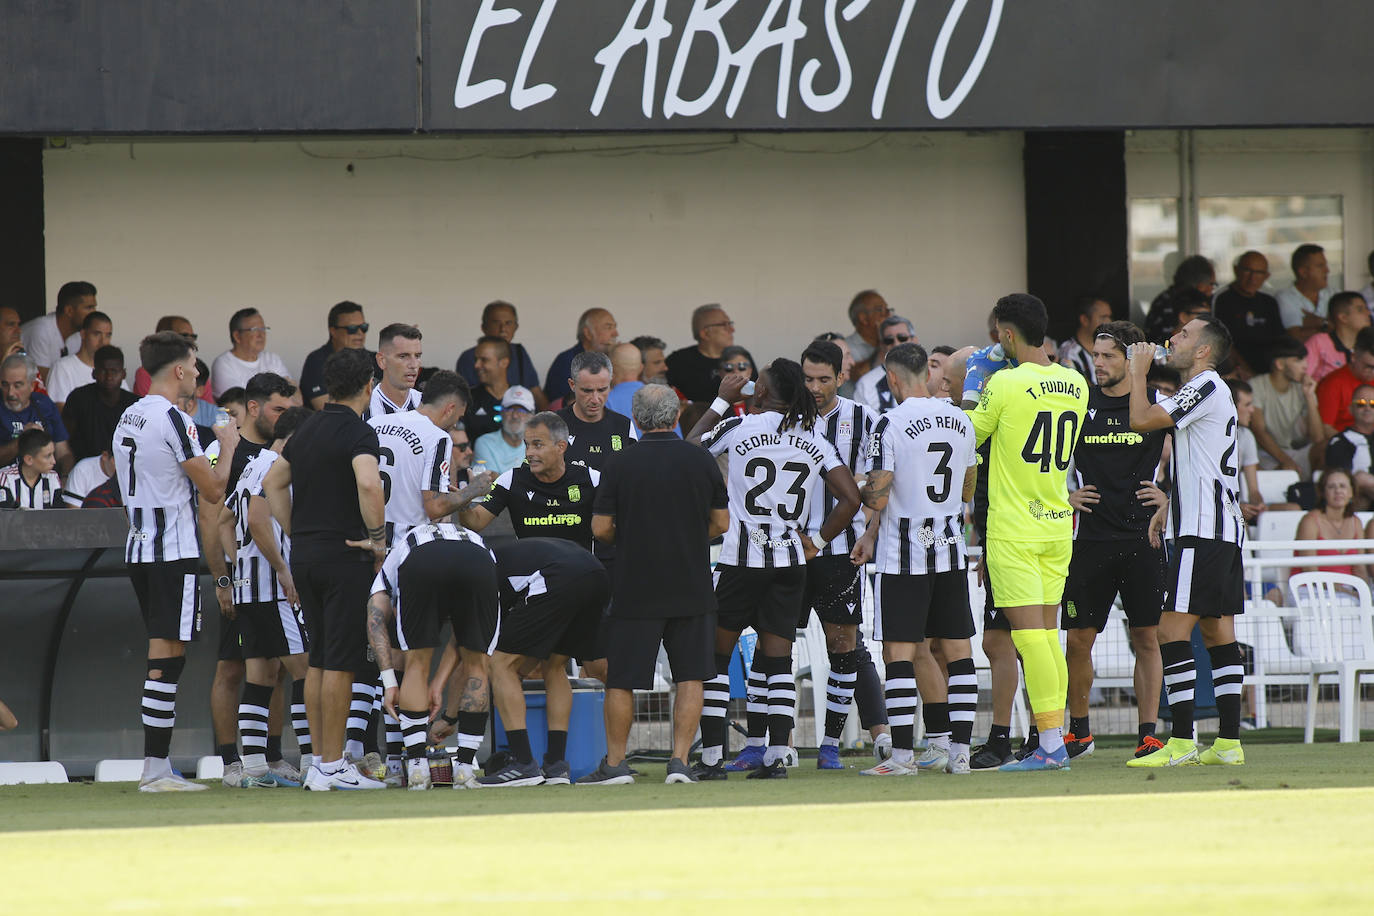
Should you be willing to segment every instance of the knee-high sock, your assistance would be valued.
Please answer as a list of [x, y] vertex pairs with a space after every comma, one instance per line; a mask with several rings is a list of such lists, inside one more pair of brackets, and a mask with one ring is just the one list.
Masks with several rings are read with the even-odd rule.
[[1170, 706], [1172, 718], [1172, 737], [1188, 740], [1194, 740], [1194, 692], [1196, 676], [1195, 665], [1190, 641], [1174, 641], [1160, 645], [1166, 696]]
[[859, 659], [857, 649], [846, 653], [829, 653], [830, 671], [826, 691], [826, 712], [822, 744], [838, 745], [853, 702]]
[[373, 699], [366, 728], [363, 735], [363, 754], [380, 753], [378, 738], [379, 731], [382, 726], [382, 700], [384, 696], [384, 690], [379, 677], [372, 685]]
[[887, 662], [885, 696], [887, 716], [891, 728], [894, 757], [900, 761], [908, 761], [912, 758], [914, 749], [914, 729], [917, 698], [914, 664], [908, 661]]
[[408, 760], [416, 760], [424, 757], [426, 748], [428, 717], [425, 710], [415, 711], [398, 709], [400, 725], [402, 730], [405, 755]]
[[1062, 727], [1063, 701], [1059, 689], [1060, 682], [1055, 658], [1056, 652], [1052, 650], [1044, 628], [1032, 629], [1014, 629], [1011, 634], [1014, 643], [1021, 656], [1028, 698], [1043, 740], [1045, 731]]
[[355, 680], [352, 685], [352, 695], [349, 714], [346, 724], [346, 740], [345, 751], [354, 760], [360, 759], [363, 755], [364, 738], [368, 725], [375, 693], [375, 685], [370, 681], [361, 681]]
[[730, 656], [726, 654], [716, 654], [717, 675], [703, 684], [703, 703], [700, 727], [702, 738], [702, 762], [710, 767], [719, 764], [723, 756], [727, 727], [727, 718], [729, 699], [729, 668]]
[[888, 724], [883, 682], [879, 677], [873, 659], [861, 634], [857, 635], [856, 651], [859, 659], [854, 701], [858, 709], [861, 728], [868, 730], [876, 726]]
[[175, 706], [178, 682], [185, 665], [184, 657], [148, 659], [147, 664], [148, 676], [145, 681], [141, 706], [142, 721], [144, 728], [144, 758], [163, 759], [169, 758], [169, 751], [175, 720]]
[[259, 775], [266, 769], [267, 736], [269, 712], [273, 685], [245, 682], [241, 701], [238, 710], [239, 731], [243, 749], [243, 764], [246, 771]]
[[457, 728], [458, 751], [456, 757], [458, 764], [472, 765], [485, 736], [489, 711], [463, 711], [459, 713]]
[[293, 729], [302, 755], [313, 755], [312, 742], [307, 715], [304, 695], [305, 689], [305, 678], [293, 681], [292, 689], [291, 716]]
[[759, 667], [761, 656], [757, 646], [747, 675], [746, 700], [746, 713], [747, 745], [752, 746], [765, 746], [768, 728], [768, 691], [767, 674]]
[[1238, 739], [1240, 726], [1241, 696], [1244, 672], [1242, 651], [1236, 641], [1227, 644], [1211, 647], [1209, 653], [1212, 668], [1214, 688], [1219, 716], [1219, 738]]
[[383, 719], [386, 731], [387, 758], [399, 758], [405, 755], [404, 734], [400, 720], [383, 709]]
[[948, 662], [948, 703], [952, 745], [966, 746], [970, 744], [977, 709], [977, 677], [975, 665], [972, 658], [966, 658]]
[[928, 741], [930, 746], [948, 748], [950, 736], [950, 722], [948, 702], [925, 702], [922, 707], [922, 714]]
[[[790, 746], [790, 737], [795, 718], [796, 690], [791, 655], [774, 657], [762, 656], [768, 684], [768, 742], [765, 754], [765, 763], [771, 764], [781, 757], [785, 756]], [[760, 656], [756, 654], [756, 663]]]

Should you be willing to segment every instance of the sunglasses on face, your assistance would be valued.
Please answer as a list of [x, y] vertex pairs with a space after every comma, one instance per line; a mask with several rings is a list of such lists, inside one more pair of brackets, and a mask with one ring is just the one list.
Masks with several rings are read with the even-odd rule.
[[194, 333], [189, 333], [185, 334], [180, 335], [188, 341], [193, 343], [198, 340], [198, 335]]
[[370, 325], [367, 323], [347, 325], [338, 325], [332, 326], [336, 329], [345, 330], [347, 334], [366, 333], [369, 329]]
[[468, 451], [472, 450], [472, 446], [470, 442], [466, 441], [461, 442], [456, 442], [453, 447], [461, 451]]
[[896, 344], [909, 342], [915, 339], [913, 335], [898, 335], [894, 337], [886, 336], [882, 337], [882, 342], [889, 345], [896, 345]]
[[1359, 408], [1369, 408], [1374, 407], [1374, 399], [1354, 399], [1352, 402], [1352, 407]]
[[748, 372], [752, 371], [752, 367], [750, 363], [746, 362], [740, 362], [736, 363], [723, 363], [721, 367], [723, 371], [731, 371]]

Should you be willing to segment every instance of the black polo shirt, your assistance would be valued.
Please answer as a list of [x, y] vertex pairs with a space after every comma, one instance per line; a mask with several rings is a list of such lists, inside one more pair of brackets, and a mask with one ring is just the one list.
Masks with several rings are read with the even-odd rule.
[[699, 402], [710, 402], [718, 395], [720, 380], [717, 374], [718, 359], [705, 356], [693, 345], [673, 352], [666, 359], [668, 381], [690, 401]]
[[502, 409], [501, 400], [493, 395], [484, 385], [479, 385], [471, 389], [471, 398], [463, 419], [464, 428], [468, 433], [470, 441], [475, 445], [476, 441], [481, 435], [500, 430], [502, 421]]
[[107, 406], [100, 399], [97, 384], [93, 382], [70, 391], [62, 412], [62, 419], [69, 436], [69, 445], [76, 460], [98, 455], [103, 451], [110, 450], [114, 431], [123, 412], [137, 400], [136, 396], [120, 388], [117, 403], [113, 406]]
[[303, 421], [284, 448], [283, 457], [290, 463], [293, 493], [291, 520], [292, 562], [373, 561], [369, 552], [345, 546], [345, 540], [366, 540], [366, 531], [359, 506], [357, 486], [351, 460], [360, 455], [379, 456], [379, 443], [375, 430], [348, 407], [328, 402], [323, 408]]
[[708, 528], [711, 510], [728, 507], [726, 486], [715, 459], [704, 449], [662, 432], [646, 434], [635, 448], [617, 455], [607, 465], [595, 500], [594, 514], [615, 517], [617, 560], [612, 569], [613, 593], [610, 616], [631, 618], [659, 618], [696, 616], [717, 610], [710, 568]]
[[565, 461], [570, 464], [577, 464], [601, 470], [612, 456], [629, 448], [635, 441], [631, 434], [630, 418], [605, 408], [602, 419], [593, 424], [579, 419], [571, 406], [557, 412], [564, 419], [569, 429], [569, 443], [565, 455]]
[[[323, 366], [328, 357], [335, 352], [331, 343], [327, 341], [323, 346], [311, 352], [304, 362], [299, 381], [300, 388], [307, 408], [313, 398], [327, 396], [323, 378]], [[367, 350], [371, 361], [375, 366], [375, 352]], [[374, 373], [374, 378], [380, 380], [381, 375], [380, 367]]]
[[1224, 323], [1232, 335], [1233, 346], [1255, 373], [1264, 373], [1268, 370], [1271, 348], [1279, 341], [1289, 337], [1282, 322], [1278, 303], [1273, 297], [1261, 291], [1248, 298], [1229, 286], [1215, 298], [1213, 314]]
[[599, 472], [579, 465], [567, 465], [562, 478], [553, 482], [542, 482], [525, 464], [500, 474], [488, 495], [475, 504], [495, 515], [508, 510], [516, 538], [549, 537], [570, 540], [589, 550], [592, 544], [591, 519], [594, 496], [600, 477]]

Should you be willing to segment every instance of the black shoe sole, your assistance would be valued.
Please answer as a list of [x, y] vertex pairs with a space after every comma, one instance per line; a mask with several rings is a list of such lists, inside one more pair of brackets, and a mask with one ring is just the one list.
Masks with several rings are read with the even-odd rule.
[[729, 774], [723, 770], [723, 768], [716, 767], [707, 769], [692, 769], [692, 774], [699, 782], [712, 781], [724, 781], [728, 780]]

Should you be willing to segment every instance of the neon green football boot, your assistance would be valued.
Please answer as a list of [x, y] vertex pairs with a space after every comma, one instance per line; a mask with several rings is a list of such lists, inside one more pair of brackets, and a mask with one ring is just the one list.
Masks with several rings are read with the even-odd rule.
[[1127, 760], [1126, 766], [1136, 768], [1142, 767], [1155, 768], [1197, 765], [1199, 761], [1199, 754], [1195, 740], [1172, 738], [1158, 750], [1145, 756]]
[[1239, 766], [1245, 763], [1244, 752], [1238, 739], [1217, 738], [1211, 747], [1201, 753], [1198, 761], [1203, 765], [1218, 765]]

